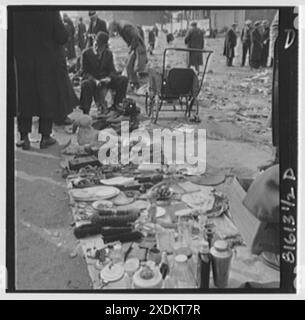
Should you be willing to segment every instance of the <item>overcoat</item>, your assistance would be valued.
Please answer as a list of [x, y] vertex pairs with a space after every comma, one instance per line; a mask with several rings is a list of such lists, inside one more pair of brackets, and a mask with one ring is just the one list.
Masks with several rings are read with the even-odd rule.
[[[188, 48], [199, 49], [203, 49], [204, 47], [204, 35], [202, 31], [198, 28], [188, 31], [188, 32], [185, 38], [185, 44], [186, 44]], [[190, 52], [188, 56], [189, 56], [188, 65], [193, 66], [198, 66], [203, 64], [203, 57], [201, 52]]]
[[225, 37], [224, 52], [223, 54], [228, 58], [234, 58], [235, 56], [235, 51], [234, 49], [237, 43], [237, 36], [233, 29], [229, 29], [227, 32]]
[[16, 63], [17, 85], [17, 114], [29, 118], [33, 116], [41, 116], [46, 119], [53, 119], [56, 112], [56, 106], [59, 102], [58, 79], [58, 66], [59, 62], [62, 57], [58, 49], [60, 45], [64, 45], [68, 38], [68, 36], [58, 11], [47, 11], [16, 11], [13, 15], [13, 53]]

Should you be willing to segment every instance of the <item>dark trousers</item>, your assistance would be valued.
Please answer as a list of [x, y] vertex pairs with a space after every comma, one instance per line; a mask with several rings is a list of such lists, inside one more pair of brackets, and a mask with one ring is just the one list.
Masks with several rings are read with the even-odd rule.
[[[19, 116], [18, 119], [18, 129], [22, 137], [26, 135], [32, 131], [32, 117], [27, 117]], [[39, 133], [43, 135], [50, 135], [52, 131], [52, 120], [39, 118]]]
[[227, 57], [227, 63], [226, 61], [227, 66], [232, 66], [233, 61], [233, 57]]
[[114, 98], [114, 105], [120, 104], [126, 96], [127, 87], [128, 85], [128, 81], [127, 77], [121, 76], [112, 76], [110, 82], [106, 85], [97, 85], [94, 80], [83, 80], [81, 84], [81, 89], [80, 102], [81, 108], [85, 114], [89, 114], [89, 113], [93, 98], [98, 107], [103, 106], [106, 94], [108, 89], [115, 91]]
[[263, 46], [261, 58], [261, 64], [264, 68], [265, 66], [266, 68], [268, 59], [269, 51], [269, 44], [264, 44]]
[[242, 48], [242, 61], [241, 65], [244, 66], [245, 64], [247, 54], [249, 53], [249, 65], [250, 63], [250, 42], [244, 42]]

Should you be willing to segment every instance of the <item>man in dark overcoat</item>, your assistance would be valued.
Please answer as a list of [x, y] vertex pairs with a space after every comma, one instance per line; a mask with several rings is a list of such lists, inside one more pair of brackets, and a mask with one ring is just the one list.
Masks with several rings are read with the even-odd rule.
[[155, 34], [154, 29], [150, 29], [152, 30], [149, 30], [148, 37], [149, 49], [151, 56], [153, 53], [153, 51], [155, 47], [155, 42], [156, 38]]
[[109, 35], [104, 32], [99, 32], [94, 41], [94, 46], [83, 51], [81, 59], [81, 70], [82, 78], [81, 89], [80, 104], [81, 108], [85, 114], [89, 114], [89, 113], [93, 97], [100, 112], [105, 111], [105, 96], [109, 88], [115, 92], [114, 101], [114, 105], [117, 106], [125, 98], [127, 89], [128, 81], [127, 77], [117, 75], [113, 60], [113, 55], [108, 46]]
[[225, 55], [227, 59], [226, 62], [227, 66], [232, 66], [233, 60], [235, 56], [235, 47], [237, 43], [237, 37], [236, 32], [237, 24], [233, 22], [232, 26], [227, 32], [225, 37], [224, 52], [223, 54]]
[[96, 11], [89, 11], [90, 22], [89, 27], [87, 33], [87, 47], [92, 47], [94, 38], [97, 34], [97, 33], [101, 31], [107, 33], [108, 33], [107, 26], [106, 22], [98, 17]]
[[65, 43], [66, 53], [67, 59], [73, 59], [76, 57], [75, 48], [75, 28], [73, 22], [65, 12], [63, 15], [63, 19], [67, 33], [68, 33], [68, 40], [66, 44]]
[[[194, 22], [191, 24], [191, 28], [188, 32], [185, 38], [185, 44], [186, 44], [188, 48], [195, 49], [203, 49], [204, 47], [204, 35], [202, 31], [197, 27], [197, 24], [198, 23]], [[200, 67], [203, 63], [203, 57], [201, 52], [189, 52], [188, 59], [188, 67], [194, 66], [197, 72], [199, 72]]]
[[250, 62], [251, 68], [253, 68], [258, 69], [261, 65], [262, 51], [263, 47], [262, 30], [261, 23], [262, 22], [258, 21], [254, 23], [254, 30], [252, 31], [250, 36], [251, 40], [250, 58]]
[[264, 20], [262, 24], [262, 40], [263, 44], [262, 53], [261, 65], [264, 67], [268, 66], [267, 65], [269, 53], [270, 32], [269, 24], [267, 20]]
[[65, 44], [68, 38], [63, 22], [58, 11], [16, 11], [13, 15], [13, 54], [16, 62], [17, 86], [17, 108], [18, 128], [21, 140], [17, 145], [26, 149], [30, 149], [30, 143], [28, 135], [31, 131], [32, 127], [32, 116], [39, 116], [39, 132], [42, 136], [40, 144], [40, 148], [45, 148], [57, 142], [50, 135], [52, 131], [52, 123], [56, 112], [55, 107], [58, 103], [57, 69], [58, 65], [58, 53], [57, 46]]
[[83, 22], [82, 16], [81, 18], [80, 16], [79, 21], [77, 27], [77, 44], [80, 50], [83, 51], [86, 45], [85, 40], [86, 30], [86, 26]]

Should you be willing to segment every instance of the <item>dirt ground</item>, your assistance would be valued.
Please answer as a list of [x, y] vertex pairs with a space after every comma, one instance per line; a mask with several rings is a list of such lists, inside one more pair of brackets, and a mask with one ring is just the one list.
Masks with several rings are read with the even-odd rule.
[[[61, 160], [60, 146], [66, 143], [70, 137], [61, 127], [54, 127], [54, 134], [59, 144], [45, 150], [39, 150], [38, 143], [37, 125], [35, 123], [32, 137], [33, 149], [29, 151], [15, 150], [16, 190], [15, 194], [16, 204], [16, 285], [17, 289], [90, 289], [90, 281], [85, 264], [81, 256], [70, 256], [78, 244], [72, 232], [67, 193], [59, 164]], [[208, 67], [203, 89], [200, 95], [200, 117], [202, 121], [198, 126], [207, 129], [207, 164], [215, 168], [225, 169], [239, 176], [252, 177], [256, 174], [258, 165], [269, 159], [271, 152], [271, 131], [268, 127], [268, 118], [271, 108], [271, 93], [272, 73], [270, 69], [253, 71], [247, 66], [240, 68], [241, 46], [237, 47], [237, 55], [234, 61], [234, 68], [225, 67], [225, 59], [222, 55], [223, 45], [223, 38], [217, 39], [206, 39], [206, 48], [214, 51]], [[118, 69], [122, 68], [127, 55], [127, 49], [122, 40], [117, 38], [111, 41], [111, 46], [116, 55], [116, 61]], [[171, 113], [160, 117], [159, 126], [172, 128], [182, 123], [187, 123], [183, 118], [183, 114]], [[162, 55], [165, 44], [165, 38], [162, 34], [158, 41], [154, 56], [150, 57], [150, 67], [160, 68], [162, 61]], [[169, 55], [169, 65], [172, 67], [185, 61], [183, 57]], [[137, 100], [137, 104], [144, 110], [144, 96], [132, 96]], [[183, 39], [175, 39], [173, 46], [183, 46]]]

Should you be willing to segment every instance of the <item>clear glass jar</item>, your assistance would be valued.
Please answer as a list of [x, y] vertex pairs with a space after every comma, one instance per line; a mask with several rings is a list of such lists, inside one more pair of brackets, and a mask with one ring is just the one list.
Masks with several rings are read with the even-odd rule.
[[174, 288], [195, 288], [196, 286], [195, 278], [188, 265], [188, 260], [186, 255], [180, 254], [175, 257], [173, 267], [170, 273], [171, 280], [171, 284], [172, 284]]

